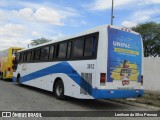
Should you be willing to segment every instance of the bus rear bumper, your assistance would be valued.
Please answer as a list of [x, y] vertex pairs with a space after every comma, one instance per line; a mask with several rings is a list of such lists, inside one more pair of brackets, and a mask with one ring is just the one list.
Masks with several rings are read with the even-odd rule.
[[91, 95], [96, 99], [106, 99], [121, 98], [131, 98], [140, 97], [144, 94], [144, 90], [140, 89], [128, 90], [118, 90], [114, 89], [116, 90], [108, 89], [110, 90], [94, 90], [93, 94]]

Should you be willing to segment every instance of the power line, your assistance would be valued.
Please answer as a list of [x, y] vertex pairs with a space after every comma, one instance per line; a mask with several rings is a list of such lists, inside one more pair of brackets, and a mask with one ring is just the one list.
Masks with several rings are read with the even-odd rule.
[[20, 42], [16, 40], [17, 42], [18, 43], [22, 46], [26, 48], [27, 47]]

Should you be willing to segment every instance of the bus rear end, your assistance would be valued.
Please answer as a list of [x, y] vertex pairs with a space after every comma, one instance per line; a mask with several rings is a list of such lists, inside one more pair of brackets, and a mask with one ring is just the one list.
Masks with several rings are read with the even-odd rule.
[[23, 48], [13, 47], [10, 48], [5, 51], [4, 51], [3, 55], [4, 53], [3, 64], [1, 75], [1, 78], [4, 79], [12, 79], [13, 75], [13, 68], [14, 64], [15, 54], [16, 52], [22, 49]]
[[[143, 95], [143, 84], [142, 65], [143, 49], [142, 40], [140, 34], [134, 32], [130, 30], [122, 28], [121, 29], [117, 28], [113, 28], [110, 26], [108, 26], [107, 31], [108, 42], [104, 42], [104, 43], [108, 44], [107, 52], [103, 52], [102, 54], [107, 54], [107, 60], [105, 57], [105, 71], [101, 73], [99, 73], [99, 78], [100, 84], [99, 89], [95, 89], [94, 94], [94, 98], [124, 98], [139, 97]], [[99, 66], [103, 67], [103, 63]]]

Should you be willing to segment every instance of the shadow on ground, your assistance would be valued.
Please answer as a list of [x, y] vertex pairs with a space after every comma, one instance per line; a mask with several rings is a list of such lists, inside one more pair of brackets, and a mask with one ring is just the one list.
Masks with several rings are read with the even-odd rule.
[[[78, 99], [70, 97], [66, 97], [66, 99], [62, 101], [65, 102], [67, 105], [67, 103], [72, 104], [74, 105], [83, 107], [87, 109], [88, 108], [94, 110], [117, 110], [124, 109], [125, 111], [125, 107], [127, 110], [127, 108], [124, 104], [118, 103], [108, 100], [101, 99], [97, 100], [93, 99]], [[46, 91], [41, 89], [25, 85], [21, 85], [15, 84], [17, 87], [21, 87], [25, 89], [43, 94], [49, 97], [51, 97], [56, 100], [57, 100], [54, 96], [53, 92]]]

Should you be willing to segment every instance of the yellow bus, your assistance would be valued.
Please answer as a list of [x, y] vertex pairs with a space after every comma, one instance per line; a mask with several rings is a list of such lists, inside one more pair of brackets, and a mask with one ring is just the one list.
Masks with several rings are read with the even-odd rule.
[[22, 48], [16, 47], [11, 47], [5, 50], [0, 51], [0, 79], [12, 79], [13, 75], [13, 63], [15, 58], [15, 54], [18, 50], [22, 50]]

